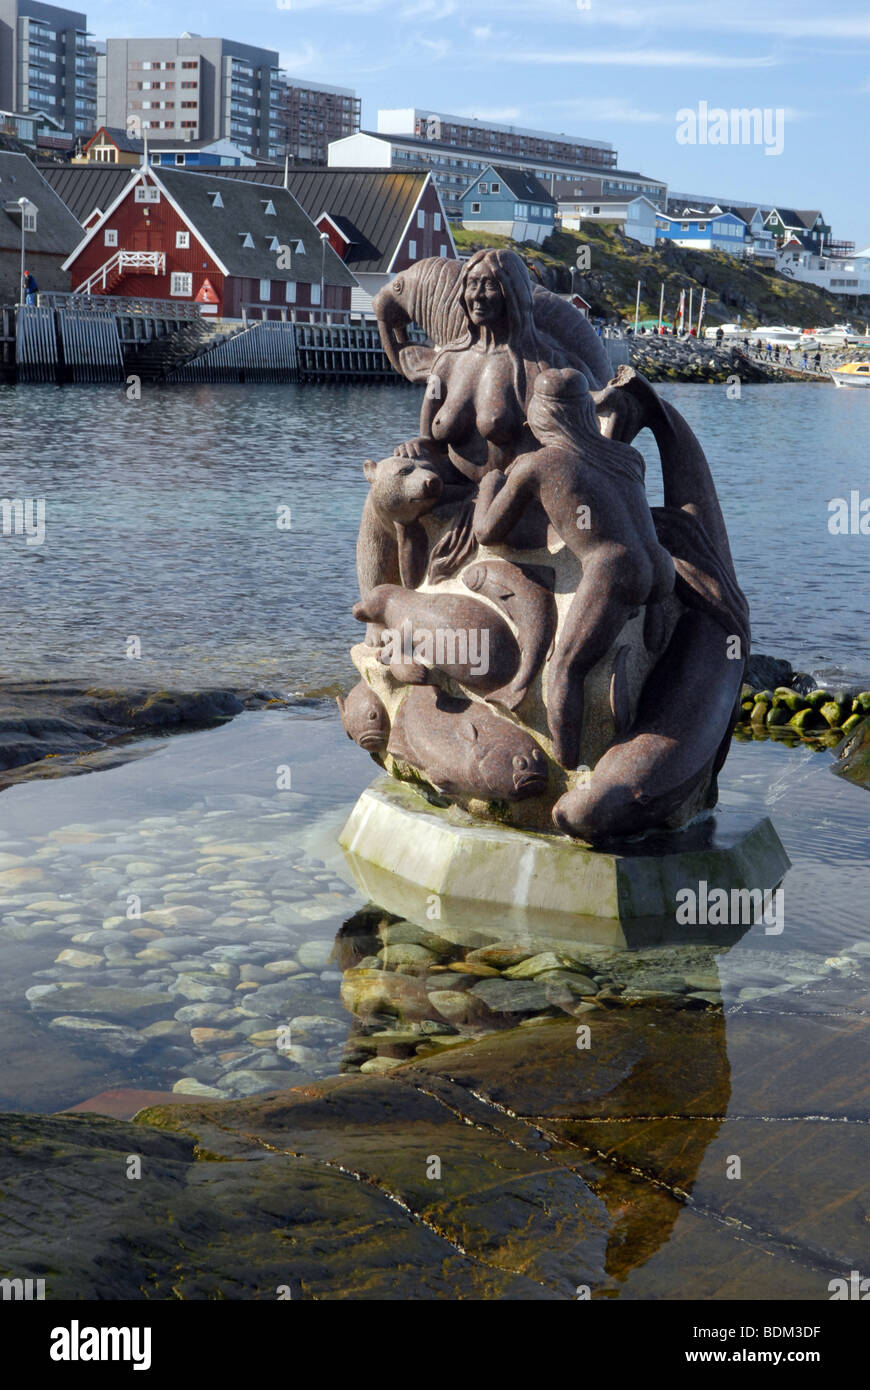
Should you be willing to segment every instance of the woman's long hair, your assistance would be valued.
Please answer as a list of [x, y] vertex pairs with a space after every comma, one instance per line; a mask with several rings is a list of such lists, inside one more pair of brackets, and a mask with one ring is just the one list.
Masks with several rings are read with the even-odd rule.
[[575, 369], [544, 370], [536, 377], [528, 410], [528, 426], [540, 445], [566, 448], [581, 455], [584, 462], [616, 479], [644, 483], [645, 467], [643, 456], [632, 446], [606, 437], [601, 434], [595, 409], [585, 377]]

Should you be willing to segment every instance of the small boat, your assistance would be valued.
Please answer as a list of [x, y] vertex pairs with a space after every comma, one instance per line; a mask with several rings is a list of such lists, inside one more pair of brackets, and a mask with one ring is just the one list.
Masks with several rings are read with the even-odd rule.
[[770, 342], [774, 345], [803, 346], [802, 339], [802, 331], [795, 327], [776, 325], [777, 326], [760, 327], [752, 330], [749, 336], [752, 341]]
[[850, 362], [830, 371], [830, 375], [836, 387], [870, 387], [870, 362]]

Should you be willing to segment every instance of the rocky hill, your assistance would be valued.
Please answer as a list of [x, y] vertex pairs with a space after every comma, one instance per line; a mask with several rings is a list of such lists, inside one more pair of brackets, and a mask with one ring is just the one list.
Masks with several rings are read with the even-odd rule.
[[[857, 329], [870, 314], [870, 297], [858, 301], [831, 296], [809, 286], [797, 284], [776, 273], [774, 268], [716, 252], [700, 252], [664, 245], [651, 250], [623, 236], [614, 224], [589, 223], [584, 224], [582, 232], [557, 231], [540, 248], [512, 242], [506, 237], [453, 227], [457, 248], [464, 254], [484, 246], [505, 246], [518, 251], [547, 287], [563, 294], [575, 289], [591, 304], [591, 315], [609, 320], [634, 320], [637, 280], [641, 280], [640, 320], [658, 316], [660, 288], [665, 285], [665, 316], [670, 321], [676, 309], [681, 289], [694, 289], [694, 306], [696, 314], [703, 289], [707, 292], [705, 327], [738, 319], [748, 328], [761, 324], [795, 324], [804, 327], [827, 326], [851, 318]], [[578, 250], [589, 247], [590, 263], [588, 270], [576, 270]]]

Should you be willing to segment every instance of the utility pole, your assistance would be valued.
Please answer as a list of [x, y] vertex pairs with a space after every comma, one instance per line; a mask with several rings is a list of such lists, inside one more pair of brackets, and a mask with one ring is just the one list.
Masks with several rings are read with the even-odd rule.
[[329, 237], [327, 233], [322, 232], [320, 236], [322, 252], [321, 261], [320, 302], [321, 312], [325, 322], [325, 252]]

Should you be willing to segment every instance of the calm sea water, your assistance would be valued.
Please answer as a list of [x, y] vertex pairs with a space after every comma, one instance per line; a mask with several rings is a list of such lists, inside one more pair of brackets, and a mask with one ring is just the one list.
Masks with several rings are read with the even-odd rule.
[[[211, 387], [146, 390], [139, 403], [107, 388], [0, 387], [0, 496], [46, 498], [45, 544], [28, 546], [22, 537], [0, 535], [0, 579], [5, 597], [0, 643], [0, 668], [6, 676], [52, 677], [122, 684], [253, 684], [293, 690], [314, 690], [352, 677], [346, 650], [360, 632], [352, 617], [355, 538], [366, 491], [362, 461], [383, 456], [416, 432], [419, 391], [388, 387]], [[868, 394], [805, 385], [744, 387], [741, 401], [728, 401], [724, 387], [683, 385], [663, 389], [701, 435], [720, 490], [740, 577], [752, 604], [755, 649], [785, 655], [797, 665], [837, 679], [870, 676], [870, 537], [830, 535], [828, 500], [870, 488], [865, 443], [870, 414]], [[650, 500], [658, 500], [652, 444], [643, 448], [650, 462]], [[140, 637], [141, 659], [126, 657], [129, 636]], [[290, 508], [290, 530], [276, 525], [281, 507]]]

